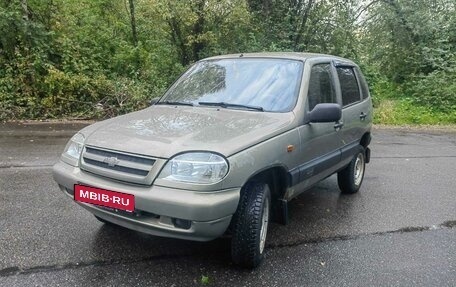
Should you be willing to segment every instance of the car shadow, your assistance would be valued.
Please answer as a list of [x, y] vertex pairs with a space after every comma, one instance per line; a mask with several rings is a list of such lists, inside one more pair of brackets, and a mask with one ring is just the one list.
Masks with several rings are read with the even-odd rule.
[[[122, 262], [137, 262], [151, 260], [169, 259], [178, 260], [185, 258], [192, 258], [196, 260], [210, 260], [211, 264], [216, 264], [232, 266], [230, 258], [230, 237], [224, 237], [207, 242], [198, 242], [153, 236], [110, 224], [102, 224], [94, 219], [95, 223], [100, 225], [91, 248], [97, 258], [108, 261], [115, 260]], [[271, 223], [268, 235], [267, 248], [271, 249], [277, 246], [293, 245], [302, 242], [312, 242], [335, 236], [339, 230], [340, 220], [349, 220], [350, 215], [351, 201], [347, 196], [340, 194], [335, 177], [331, 177], [303, 193], [289, 203], [290, 222], [286, 225]]]
[[185, 257], [209, 257], [216, 255], [223, 258], [224, 261], [229, 261], [230, 247], [230, 240], [227, 238], [221, 238], [207, 242], [199, 242], [169, 238], [154, 236], [132, 230], [111, 224], [107, 224], [99, 223], [100, 227], [94, 238], [91, 251], [95, 253], [97, 258], [104, 260], [111, 260], [111, 258], [116, 258], [122, 261], [128, 262], [132, 262], [156, 259], [176, 258]]

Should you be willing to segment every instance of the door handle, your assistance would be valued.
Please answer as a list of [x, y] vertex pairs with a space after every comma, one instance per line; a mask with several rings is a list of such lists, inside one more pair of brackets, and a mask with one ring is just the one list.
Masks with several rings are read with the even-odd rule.
[[360, 116], [358, 117], [362, 120], [363, 120], [367, 117], [367, 113], [361, 112]]
[[342, 122], [336, 122], [334, 126], [334, 129], [337, 131], [341, 129], [344, 125], [344, 123]]

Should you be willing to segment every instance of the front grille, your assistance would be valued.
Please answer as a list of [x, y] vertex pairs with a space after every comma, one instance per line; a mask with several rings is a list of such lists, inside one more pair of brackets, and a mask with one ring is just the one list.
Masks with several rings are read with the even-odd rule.
[[109, 177], [120, 180], [143, 184], [155, 163], [155, 159], [143, 156], [114, 151], [93, 147], [85, 146], [82, 156], [82, 168], [93, 173]]
[[111, 166], [107, 163], [94, 160], [88, 158], [84, 158], [84, 161], [89, 164], [112, 170], [138, 175], [142, 176], [146, 176], [149, 172], [147, 170], [143, 170], [132, 168], [121, 166], [115, 165], [117, 166]]

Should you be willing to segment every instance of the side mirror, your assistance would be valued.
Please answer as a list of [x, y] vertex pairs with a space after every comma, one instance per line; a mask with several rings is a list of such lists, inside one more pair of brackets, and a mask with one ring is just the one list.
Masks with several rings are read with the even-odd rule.
[[342, 110], [340, 105], [339, 104], [329, 103], [320, 103], [322, 104], [317, 104], [314, 108], [309, 114], [309, 121], [312, 123], [336, 122], [340, 120], [342, 115]]
[[151, 106], [155, 104], [159, 101], [160, 98], [158, 97], [154, 98], [152, 98], [149, 103], [150, 103], [150, 107]]

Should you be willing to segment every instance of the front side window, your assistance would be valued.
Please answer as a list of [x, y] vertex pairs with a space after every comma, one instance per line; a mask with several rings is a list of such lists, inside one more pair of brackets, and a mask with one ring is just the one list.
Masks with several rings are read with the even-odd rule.
[[318, 104], [323, 103], [337, 103], [337, 100], [332, 77], [330, 64], [317, 64], [312, 67], [309, 81], [309, 85], [307, 99], [308, 97], [309, 112]]
[[357, 81], [352, 67], [337, 67], [337, 71], [339, 79], [342, 94], [342, 98], [343, 106], [346, 106], [356, 102], [360, 101], [360, 93]]
[[292, 110], [296, 104], [300, 85], [303, 65], [302, 61], [280, 59], [248, 58], [238, 58], [204, 61], [197, 63], [174, 84], [160, 101], [161, 103], [172, 102], [182, 102], [192, 104], [196, 106], [213, 103], [223, 103], [225, 107], [242, 106], [258, 107], [265, 111], [278, 112], [287, 112]]

